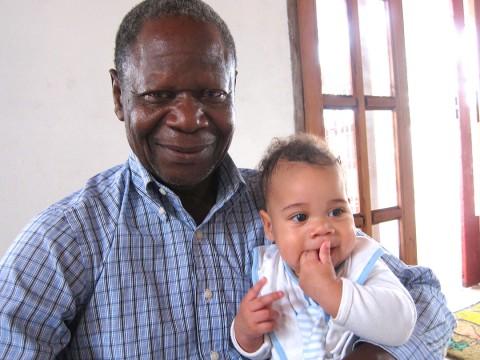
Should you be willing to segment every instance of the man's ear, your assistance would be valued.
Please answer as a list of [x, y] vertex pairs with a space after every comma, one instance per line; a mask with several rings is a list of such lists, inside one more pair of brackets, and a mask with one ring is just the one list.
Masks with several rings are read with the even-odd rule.
[[118, 73], [115, 69], [110, 69], [109, 73], [110, 73], [112, 84], [112, 91], [114, 103], [114, 111], [117, 117], [120, 121], [124, 121], [124, 114], [122, 101], [121, 96], [122, 91]]
[[275, 241], [274, 236], [273, 238], [272, 223], [270, 217], [266, 211], [262, 210], [261, 209], [259, 213], [263, 224], [264, 230], [265, 235], [270, 242], [274, 243]]

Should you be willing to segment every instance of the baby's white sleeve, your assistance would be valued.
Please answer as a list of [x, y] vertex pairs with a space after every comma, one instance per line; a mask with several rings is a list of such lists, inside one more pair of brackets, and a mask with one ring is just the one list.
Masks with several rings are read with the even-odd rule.
[[270, 359], [271, 355], [272, 345], [270, 338], [267, 333], [264, 336], [264, 341], [262, 345], [258, 350], [253, 353], [249, 353], [242, 349], [238, 343], [235, 336], [234, 330], [234, 322], [233, 320], [230, 330], [231, 339], [233, 344], [236, 349], [242, 356], [251, 360], [261, 360]]

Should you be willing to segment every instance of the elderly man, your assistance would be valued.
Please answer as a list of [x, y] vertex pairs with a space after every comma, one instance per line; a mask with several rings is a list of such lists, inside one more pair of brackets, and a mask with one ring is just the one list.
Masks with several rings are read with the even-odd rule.
[[[263, 205], [255, 171], [237, 169], [227, 153], [234, 130], [234, 104], [236, 69], [235, 45], [227, 26], [211, 8], [199, 0], [145, 0], [126, 15], [117, 34], [115, 57], [116, 70], [110, 70], [116, 115], [125, 124], [128, 141], [132, 150], [127, 163], [105, 171], [89, 180], [82, 189], [45, 210], [27, 225], [0, 264], [0, 359], [62, 358], [75, 359], [236, 359], [240, 357], [229, 340], [229, 328], [242, 298], [250, 288], [251, 250], [265, 240], [258, 211]], [[437, 282], [429, 269], [408, 268], [396, 258], [386, 255], [385, 260], [410, 291], [418, 307], [419, 321], [411, 339], [404, 347], [382, 349], [372, 344], [363, 343], [352, 356], [411, 358], [438, 357], [452, 330], [453, 321]]]

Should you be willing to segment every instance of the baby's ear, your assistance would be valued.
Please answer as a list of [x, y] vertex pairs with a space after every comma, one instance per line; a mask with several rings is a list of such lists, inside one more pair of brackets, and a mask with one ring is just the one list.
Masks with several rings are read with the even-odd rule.
[[264, 230], [265, 235], [270, 242], [274, 243], [275, 241], [273, 235], [272, 227], [272, 223], [270, 217], [266, 211], [261, 209], [259, 213], [263, 224]]

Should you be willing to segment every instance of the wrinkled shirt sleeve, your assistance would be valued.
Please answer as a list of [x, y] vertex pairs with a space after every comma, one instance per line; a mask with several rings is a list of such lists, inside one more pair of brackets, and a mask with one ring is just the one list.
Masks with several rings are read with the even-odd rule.
[[78, 246], [74, 246], [75, 240], [70, 234], [67, 221], [51, 212], [49, 216], [39, 217], [24, 230], [2, 261], [0, 268], [0, 335], [0, 353], [2, 359], [28, 359], [32, 358], [53, 359], [70, 341], [69, 325], [74, 321], [75, 315], [81, 306], [81, 298], [85, 288], [85, 272]]
[[[415, 302], [417, 313], [417, 321], [413, 333], [408, 341], [404, 345], [397, 347], [378, 345], [386, 350], [397, 359], [444, 359], [444, 350], [452, 334], [456, 324], [453, 314], [447, 307], [446, 299], [441, 290], [439, 281], [431, 269], [420, 266], [408, 266], [396, 257], [387, 252], [381, 257], [385, 263], [394, 273], [409, 292]], [[359, 342], [365, 342], [361, 338]]]

